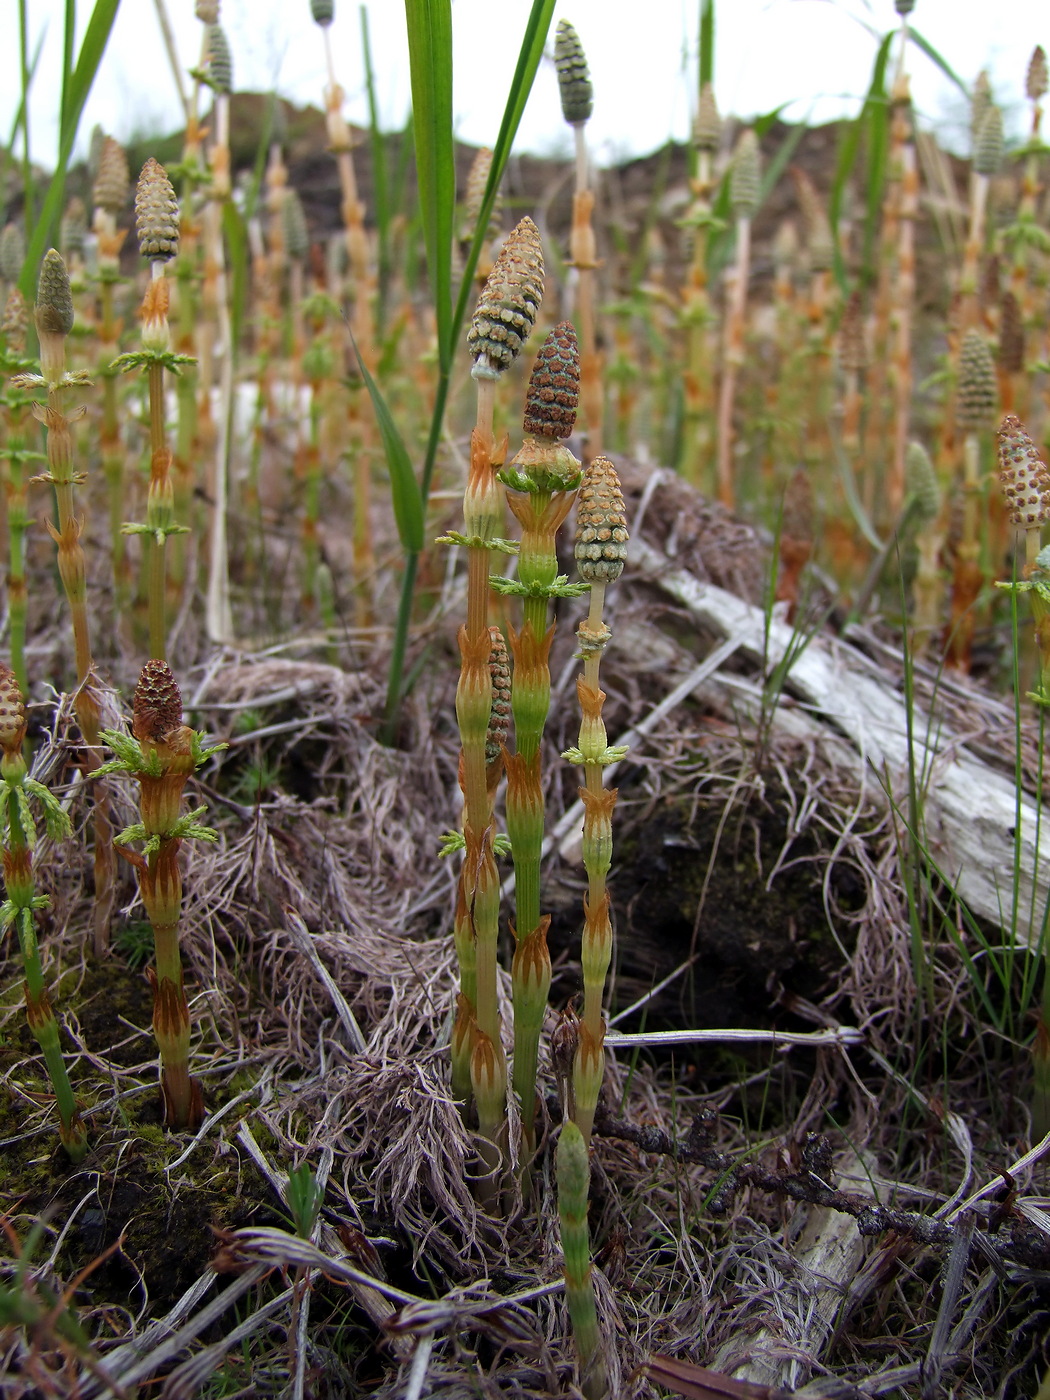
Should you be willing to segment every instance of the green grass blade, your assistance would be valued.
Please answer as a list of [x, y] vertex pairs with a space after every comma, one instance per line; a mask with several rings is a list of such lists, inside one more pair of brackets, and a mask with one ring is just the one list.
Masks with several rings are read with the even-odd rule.
[[971, 97], [970, 89], [935, 48], [918, 33], [909, 22], [908, 31], [909, 37], [924, 54], [939, 68], [950, 81], [956, 85], [964, 97], [969, 101]]
[[405, 0], [409, 44], [417, 176], [429, 273], [436, 316], [439, 365], [445, 372], [452, 361], [452, 249], [455, 199], [455, 174], [452, 108], [452, 25], [450, 0]]
[[110, 36], [120, 0], [96, 0], [69, 84], [68, 101], [61, 130], [57, 166], [49, 186], [39, 218], [28, 240], [27, 254], [19, 285], [28, 302], [33, 302], [38, 267], [47, 248], [53, 244], [63, 208], [66, 170], [72, 151], [84, 106], [94, 82]]
[[861, 110], [854, 122], [849, 124], [840, 143], [829, 201], [829, 215], [836, 242], [836, 272], [840, 283], [844, 283], [845, 272], [838, 240], [842, 207], [848, 183], [858, 162], [863, 138], [867, 137], [867, 179], [863, 279], [867, 284], [871, 281], [874, 238], [880, 213], [885, 180], [889, 127], [888, 96], [886, 86], [886, 74], [891, 48], [898, 31], [893, 29], [883, 37], [877, 51], [871, 79]]
[[351, 337], [360, 370], [371, 399], [383, 445], [390, 477], [393, 509], [402, 547], [409, 555], [417, 555], [422, 551], [424, 543], [424, 518], [423, 501], [406, 447], [384, 397], [364, 362], [351, 332]]
[[[474, 234], [466, 260], [452, 324], [452, 336], [457, 338], [466, 313], [468, 300], [474, 291], [474, 273], [482, 245], [486, 237], [496, 197], [544, 49], [555, 6], [555, 0], [533, 0], [500, 128], [493, 150], [493, 157], [485, 193], [478, 215]], [[429, 474], [423, 487], [426, 494], [429, 486]]]
[[60, 106], [60, 130], [65, 128], [68, 117], [71, 88], [76, 27], [76, 0], [66, 0], [63, 40], [63, 55], [62, 84]]
[[715, 22], [714, 0], [701, 0], [699, 30], [699, 83], [701, 88], [713, 82]]
[[369, 116], [369, 135], [372, 161], [373, 183], [373, 209], [377, 231], [377, 252], [379, 287], [379, 324], [383, 325], [386, 294], [390, 278], [390, 231], [391, 209], [388, 190], [387, 149], [380, 126], [367, 9], [361, 4], [360, 13], [363, 55]]

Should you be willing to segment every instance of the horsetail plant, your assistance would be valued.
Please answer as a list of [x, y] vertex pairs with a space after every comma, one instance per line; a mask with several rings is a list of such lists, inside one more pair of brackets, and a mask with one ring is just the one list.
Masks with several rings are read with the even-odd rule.
[[102, 140], [92, 195], [94, 207], [93, 230], [96, 239], [99, 306], [97, 371], [102, 387], [102, 405], [99, 441], [102, 469], [107, 488], [114, 581], [119, 611], [124, 611], [129, 590], [128, 567], [121, 527], [125, 510], [124, 473], [125, 455], [121, 438], [121, 424], [117, 396], [117, 373], [112, 363], [118, 352], [121, 323], [115, 312], [115, 292], [120, 281], [120, 252], [126, 237], [126, 229], [118, 228], [117, 221], [127, 202], [130, 181], [125, 150], [114, 138], [106, 136]]
[[593, 89], [583, 48], [576, 31], [565, 18], [558, 22], [555, 41], [555, 61], [564, 120], [575, 130], [575, 189], [570, 246], [570, 265], [577, 269], [577, 319], [581, 343], [580, 366], [580, 390], [587, 429], [586, 457], [601, 455], [603, 435], [603, 403], [600, 356], [598, 352], [595, 319], [596, 272], [599, 265], [592, 219], [595, 197], [591, 187], [585, 128], [593, 110]]
[[[57, 547], [59, 572], [69, 604], [74, 642], [77, 685], [74, 698], [74, 710], [85, 746], [83, 763], [89, 776], [99, 767], [100, 706], [89, 633], [85, 557], [80, 541], [82, 525], [75, 513], [74, 486], [84, 479], [74, 470], [72, 423], [84, 414], [83, 406], [67, 416], [62, 405], [69, 391], [90, 382], [85, 372], [66, 370], [66, 340], [73, 327], [74, 315], [71, 289], [65, 263], [53, 248], [45, 254], [39, 278], [35, 317], [40, 347], [40, 375], [18, 375], [12, 382], [16, 387], [46, 389], [47, 403], [34, 405], [33, 413], [46, 427], [48, 471], [38, 478], [54, 487], [59, 527], [48, 522], [48, 529]], [[114, 867], [108, 811], [104, 794], [96, 791], [94, 809], [94, 848], [95, 902], [93, 914], [93, 938], [96, 955], [108, 946], [110, 917], [114, 895]]]
[[3, 848], [3, 869], [6, 897], [0, 908], [0, 929], [14, 928], [20, 944], [25, 973], [24, 988], [28, 1026], [41, 1049], [55, 1093], [62, 1145], [73, 1162], [81, 1162], [87, 1151], [87, 1134], [72, 1090], [61, 1049], [59, 1031], [46, 988], [35, 926], [35, 912], [49, 906], [48, 897], [36, 894], [32, 858], [37, 832], [29, 798], [34, 796], [42, 807], [47, 835], [54, 841], [66, 840], [73, 833], [70, 819], [54, 795], [42, 784], [29, 777], [22, 751], [26, 727], [23, 697], [15, 675], [7, 666], [0, 665], [0, 836]]
[[555, 625], [548, 626], [549, 603], [554, 598], [579, 596], [589, 585], [571, 584], [558, 571], [555, 537], [573, 504], [581, 478], [580, 464], [564, 444], [574, 426], [579, 393], [579, 349], [573, 325], [563, 321], [548, 334], [534, 365], [526, 396], [523, 448], [497, 475], [507, 488], [509, 505], [522, 530], [516, 580], [492, 578], [498, 592], [521, 597], [523, 621], [520, 631], [508, 630], [514, 661], [511, 701], [515, 733], [515, 753], [506, 755], [506, 818], [515, 871], [516, 949], [511, 972], [515, 1015], [513, 1087], [521, 1106], [525, 1157], [533, 1155], [537, 1057], [551, 975], [546, 939], [549, 919], [540, 915], [540, 864], [545, 823], [540, 746], [550, 704], [549, 654]]
[[582, 716], [578, 746], [562, 755], [567, 761], [584, 766], [584, 786], [579, 790], [584, 805], [583, 860], [588, 879], [581, 958], [584, 988], [584, 1006], [573, 1073], [574, 1120], [588, 1144], [604, 1071], [605, 1024], [602, 1013], [604, 989], [612, 952], [612, 932], [609, 895], [606, 886], [612, 851], [612, 815], [618, 789], [603, 787], [603, 768], [624, 758], [627, 748], [610, 745], [601, 713], [606, 697], [599, 684], [600, 659], [612, 635], [603, 618], [605, 587], [621, 575], [626, 559], [628, 537], [622, 492], [616, 470], [607, 458], [597, 457], [588, 466], [581, 481], [574, 552], [580, 577], [590, 588], [590, 608], [576, 632], [585, 669], [576, 681]]
[[166, 546], [169, 535], [187, 533], [187, 527], [175, 524], [171, 452], [168, 446], [165, 424], [164, 370], [178, 374], [181, 364], [192, 363], [192, 358], [173, 354], [168, 316], [169, 288], [164, 265], [177, 254], [179, 235], [179, 207], [165, 169], [151, 157], [142, 168], [136, 192], [136, 225], [141, 255], [150, 262], [151, 278], [139, 312], [142, 320], [142, 349], [119, 357], [115, 363], [120, 370], [143, 369], [147, 374], [150, 415], [151, 461], [145, 524], [123, 524], [122, 534], [143, 536], [147, 553], [148, 571], [149, 648], [151, 659], [166, 660], [166, 607], [167, 601]]
[[683, 322], [687, 329], [687, 365], [683, 378], [686, 431], [683, 462], [684, 476], [695, 485], [699, 484], [710, 445], [713, 415], [712, 399], [714, 348], [712, 344], [714, 317], [709, 294], [707, 264], [709, 240], [720, 224], [713, 214], [714, 159], [720, 145], [722, 125], [711, 82], [705, 82], [701, 89], [693, 132], [693, 142], [696, 153], [696, 175], [689, 181], [693, 198], [682, 222], [692, 237], [692, 253], [687, 286], [683, 290]]
[[455, 701], [462, 745], [463, 827], [464, 856], [458, 887], [454, 930], [461, 968], [459, 1003], [453, 1038], [453, 1094], [463, 1100], [471, 1089], [477, 1103], [483, 1160], [490, 1173], [483, 1191], [493, 1200], [503, 1155], [501, 1145], [506, 1115], [506, 1073], [497, 996], [497, 962], [499, 879], [495, 861], [495, 826], [486, 747], [492, 710], [491, 637], [489, 626], [489, 551], [514, 549], [496, 535], [503, 519], [503, 499], [495, 471], [505, 458], [506, 443], [496, 449], [492, 428], [495, 385], [514, 361], [532, 330], [543, 294], [543, 261], [538, 229], [526, 215], [502, 248], [478, 301], [467, 336], [477, 388], [477, 417], [472, 436], [468, 479], [464, 495], [464, 529], [441, 540], [467, 548], [467, 620], [458, 633], [462, 668]]
[[[1025, 531], [1025, 578], [996, 585], [1012, 593], [1028, 595], [1039, 656], [1039, 676], [1033, 691], [1028, 694], [1040, 710], [1040, 737], [1042, 741], [1045, 713], [1050, 704], [1050, 548], [1041, 548], [1042, 528], [1050, 518], [1050, 474], [1026, 429], [1014, 415], [1005, 416], [998, 430], [999, 479], [1012, 525]], [[1042, 1001], [1032, 1048], [1033, 1071], [1032, 1142], [1037, 1142], [1050, 1131], [1050, 971], [1050, 959], [1044, 946], [1044, 973]]]
[[[117, 757], [99, 771], [128, 773], [139, 782], [141, 822], [125, 828], [115, 839], [122, 855], [135, 867], [144, 908], [153, 930], [156, 968], [147, 970], [154, 992], [153, 1027], [160, 1054], [165, 1123], [177, 1129], [197, 1127], [204, 1115], [200, 1084], [189, 1073], [190, 1017], [183, 979], [179, 940], [182, 897], [182, 876], [178, 856], [184, 840], [215, 841], [218, 833], [200, 823], [205, 807], [180, 815], [183, 792], [189, 777], [225, 744], [206, 746], [204, 735], [182, 724], [182, 696], [169, 665], [155, 658], [144, 665], [134, 692], [132, 734], [107, 729], [102, 736]], [[131, 842], [143, 842], [142, 852], [125, 849]]]
[[[27, 617], [26, 538], [29, 523], [26, 469], [28, 461], [43, 460], [40, 454], [29, 449], [26, 430], [30, 399], [22, 389], [12, 385], [0, 399], [4, 421], [3, 441], [0, 451], [8, 543], [7, 594], [11, 666], [23, 695], [28, 693], [25, 653]], [[13, 286], [8, 295], [0, 331], [3, 347], [0, 364], [6, 374], [26, 372], [32, 366], [24, 357], [29, 314], [19, 288]]]

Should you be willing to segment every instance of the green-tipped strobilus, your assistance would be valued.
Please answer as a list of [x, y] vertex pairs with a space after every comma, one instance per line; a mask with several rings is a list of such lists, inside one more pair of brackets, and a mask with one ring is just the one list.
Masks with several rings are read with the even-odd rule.
[[[178, 857], [183, 842], [191, 839], [216, 840], [216, 832], [198, 822], [205, 808], [180, 815], [184, 788], [191, 774], [224, 745], [206, 746], [203, 735], [182, 724], [182, 697], [174, 676], [165, 661], [151, 660], [143, 669], [134, 693], [132, 735], [107, 729], [102, 736], [117, 756], [102, 772], [124, 771], [139, 781], [141, 822], [125, 829], [115, 840], [122, 854], [135, 866], [144, 907], [153, 929], [156, 967], [148, 971], [154, 992], [153, 1026], [161, 1057], [161, 1083], [166, 1123], [175, 1128], [193, 1128], [201, 1122], [203, 1107], [199, 1083], [189, 1073], [190, 1016], [184, 987], [179, 941], [183, 880]], [[141, 852], [125, 849], [131, 842], [142, 842]]]
[[54, 1090], [60, 1121], [59, 1134], [66, 1151], [74, 1162], [82, 1161], [87, 1149], [87, 1135], [78, 1110], [61, 1051], [59, 1030], [46, 989], [35, 926], [35, 911], [48, 907], [48, 897], [36, 895], [31, 856], [36, 840], [36, 826], [29, 801], [32, 796], [42, 808], [47, 831], [52, 840], [65, 840], [73, 833], [68, 815], [48, 789], [28, 776], [22, 750], [26, 727], [23, 698], [12, 670], [0, 664], [0, 779], [0, 837], [3, 847], [3, 869], [6, 897], [0, 908], [0, 928], [14, 927], [20, 944], [25, 974], [24, 988], [28, 1025], [40, 1046]]

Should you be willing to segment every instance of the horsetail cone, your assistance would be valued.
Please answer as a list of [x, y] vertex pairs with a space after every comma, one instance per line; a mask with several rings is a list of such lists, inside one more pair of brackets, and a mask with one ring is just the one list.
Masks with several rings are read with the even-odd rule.
[[698, 151], [717, 152], [721, 140], [722, 122], [717, 107], [712, 84], [705, 81], [701, 90], [694, 126], [694, 144]]
[[74, 311], [70, 282], [65, 263], [58, 251], [52, 248], [45, 254], [38, 281], [35, 318], [38, 331], [42, 335], [65, 337], [71, 332], [74, 321]]
[[309, 251], [309, 237], [305, 214], [301, 200], [297, 192], [289, 188], [285, 192], [281, 205], [282, 226], [286, 249], [289, 257], [298, 261], [304, 259]]
[[24, 701], [15, 674], [5, 665], [0, 662], [0, 745], [5, 755], [19, 755], [26, 728]]
[[1028, 433], [1018, 418], [1012, 414], [1004, 417], [998, 431], [999, 479], [1011, 522], [1019, 528], [1034, 529], [1050, 519], [1050, 474]]
[[310, 0], [311, 13], [314, 20], [319, 26], [326, 27], [332, 23], [334, 16], [334, 0]]
[[898, 14], [904, 17], [911, 13], [914, 8], [915, 0], [895, 0], [895, 8]]
[[219, 23], [209, 23], [207, 30], [208, 72], [213, 89], [221, 96], [231, 93], [233, 75], [231, 50], [224, 30]]
[[179, 239], [179, 205], [172, 185], [163, 166], [151, 157], [144, 164], [137, 185], [135, 199], [136, 229], [141, 256], [151, 261], [166, 261], [177, 255]]
[[219, 23], [220, 9], [219, 0], [196, 0], [195, 13], [198, 20], [207, 25], [213, 25]]
[[171, 732], [181, 727], [183, 710], [181, 691], [167, 662], [155, 659], [147, 662], [142, 670], [133, 695], [133, 712], [132, 733], [140, 743], [162, 742]]
[[905, 460], [906, 479], [909, 492], [914, 496], [918, 518], [923, 522], [933, 522], [940, 513], [942, 494], [935, 470], [925, 447], [917, 442], [911, 442], [908, 447]]
[[1042, 46], [1037, 45], [1033, 51], [1028, 67], [1026, 77], [1026, 94], [1030, 101], [1036, 102], [1045, 95], [1048, 89], [1048, 73], [1047, 56]]
[[593, 110], [593, 89], [585, 56], [580, 40], [573, 26], [566, 19], [561, 19], [558, 24], [555, 41], [555, 63], [564, 120], [573, 125], [579, 125], [589, 120]]
[[975, 149], [984, 118], [992, 102], [990, 79], [987, 70], [982, 69], [975, 80], [971, 100], [971, 118], [970, 123], [972, 143]]
[[579, 395], [580, 370], [578, 338], [575, 329], [570, 322], [561, 322], [550, 331], [544, 341], [534, 365], [526, 393], [523, 427], [525, 433], [556, 440], [567, 438], [573, 432]]
[[7, 282], [14, 283], [18, 281], [25, 258], [25, 242], [20, 226], [10, 222], [4, 228], [0, 238], [0, 273]]
[[964, 337], [960, 353], [959, 371], [955, 413], [957, 425], [963, 432], [976, 432], [991, 426], [998, 402], [998, 389], [994, 363], [988, 343], [977, 329], [969, 329]]
[[509, 656], [505, 640], [499, 628], [491, 625], [489, 631], [491, 646], [489, 658], [489, 671], [491, 679], [491, 710], [486, 736], [485, 758], [488, 769], [500, 761], [509, 736], [511, 716], [511, 676]]
[[531, 334], [543, 296], [544, 268], [539, 231], [532, 219], [526, 215], [514, 229], [500, 251], [479, 298], [467, 337], [468, 347], [474, 360], [472, 375], [475, 379], [496, 379], [510, 366]]
[[13, 287], [8, 294], [0, 327], [0, 333], [3, 337], [9, 350], [15, 353], [20, 353], [24, 350], [26, 333], [29, 321], [28, 309], [24, 298], [17, 287]]
[[74, 196], [69, 202], [61, 226], [61, 241], [63, 255], [67, 257], [75, 253], [80, 255], [84, 254], [87, 231], [87, 220], [84, 202], [78, 197]]
[[606, 457], [595, 457], [585, 469], [578, 498], [577, 521], [574, 550], [578, 571], [583, 580], [593, 583], [608, 583], [620, 577], [626, 561], [628, 538], [624, 501], [618, 475], [612, 463]]
[[1001, 111], [990, 101], [978, 127], [973, 157], [973, 168], [977, 173], [987, 177], [994, 176], [998, 171], [1002, 161], [1004, 146], [1003, 123]]
[[94, 205], [115, 216], [123, 210], [127, 199], [130, 178], [126, 154], [120, 143], [110, 136], [105, 136], [99, 156], [98, 169], [93, 188], [93, 199]]
[[757, 135], [752, 129], [745, 129], [739, 138], [733, 160], [730, 176], [729, 192], [732, 211], [736, 219], [752, 218], [757, 210], [760, 196], [761, 172], [760, 156]]
[[866, 368], [868, 361], [861, 294], [859, 289], [855, 289], [846, 304], [839, 329], [839, 360], [844, 371], [859, 373]]
[[[480, 148], [474, 157], [466, 184], [464, 218], [461, 240], [467, 242], [472, 238], [479, 218], [492, 165], [493, 153], [489, 148]], [[494, 238], [499, 228], [503, 200], [501, 193], [497, 190], [490, 217], [489, 236]]]

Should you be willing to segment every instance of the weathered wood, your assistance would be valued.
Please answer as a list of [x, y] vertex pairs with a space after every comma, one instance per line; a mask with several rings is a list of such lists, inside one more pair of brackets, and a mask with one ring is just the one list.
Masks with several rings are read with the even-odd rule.
[[[784, 682], [809, 706], [809, 719], [845, 738], [856, 777], [879, 801], [891, 803], [906, 821], [910, 773], [921, 791], [922, 830], [917, 834], [928, 859], [974, 913], [1031, 944], [1037, 943], [1050, 893], [1050, 812], [1041, 814], [1027, 794], [1019, 800], [1013, 782], [981, 761], [938, 719], [914, 705], [910, 725], [906, 706], [890, 682], [881, 678], [869, 659], [843, 639], [822, 632], [805, 641], [798, 632], [744, 600], [675, 567], [661, 553], [639, 538], [631, 543], [631, 571], [662, 589], [709, 631], [738, 642], [740, 650], [768, 675], [791, 656]], [[1014, 897], [1013, 874], [1016, 855], [1019, 859], [1018, 890]]]

